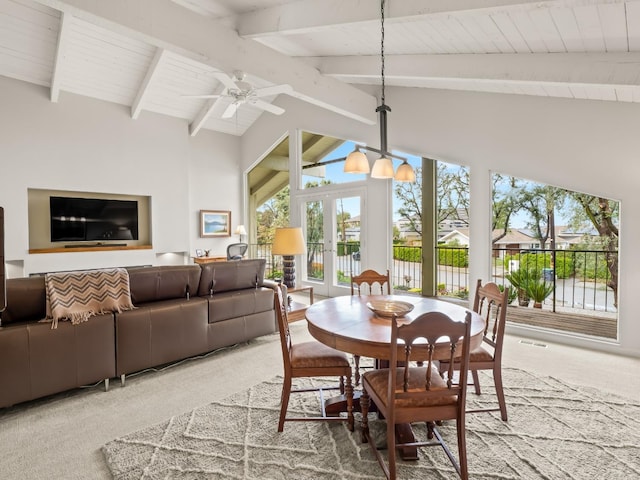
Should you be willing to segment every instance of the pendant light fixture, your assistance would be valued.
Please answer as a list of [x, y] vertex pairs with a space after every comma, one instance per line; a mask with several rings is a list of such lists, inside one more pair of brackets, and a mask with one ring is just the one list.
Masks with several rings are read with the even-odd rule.
[[[384, 44], [385, 32], [384, 28], [385, 12], [385, 0], [381, 0], [381, 104], [376, 108], [376, 112], [379, 112], [380, 121], [380, 149], [376, 149], [365, 145], [356, 145], [355, 150], [346, 157], [344, 167], [344, 173], [350, 173], [365, 174], [369, 173], [369, 162], [362, 150], [366, 150], [378, 153], [382, 156], [375, 161], [371, 174], [371, 178], [384, 179], [389, 179], [394, 178], [399, 182], [415, 182], [415, 172], [408, 162], [406, 158], [391, 154], [387, 149], [387, 112], [391, 111], [390, 107], [385, 104], [385, 67]], [[403, 161], [394, 176], [392, 157]]]

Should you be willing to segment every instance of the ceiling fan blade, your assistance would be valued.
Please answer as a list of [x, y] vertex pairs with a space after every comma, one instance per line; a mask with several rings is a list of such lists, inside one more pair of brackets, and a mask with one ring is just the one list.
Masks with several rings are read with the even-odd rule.
[[233, 116], [236, 112], [240, 104], [236, 102], [232, 102], [234, 103], [229, 104], [223, 113], [222, 116], [223, 119], [227, 119], [233, 117]]
[[293, 88], [287, 84], [277, 85], [268, 87], [260, 88], [254, 90], [255, 97], [261, 97], [281, 94], [286, 93], [288, 94], [293, 92]]
[[222, 72], [213, 72], [213, 76], [218, 80], [228, 89], [232, 89], [237, 90], [238, 88], [234, 80], [224, 73]]
[[254, 100], [251, 102], [251, 106], [252, 105], [276, 115], [280, 115], [286, 111], [282, 108], [269, 103], [265, 102], [261, 100]]

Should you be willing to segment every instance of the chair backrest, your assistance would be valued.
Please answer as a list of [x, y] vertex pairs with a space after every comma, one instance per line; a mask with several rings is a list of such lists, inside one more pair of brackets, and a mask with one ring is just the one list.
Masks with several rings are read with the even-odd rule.
[[363, 293], [368, 294], [375, 294], [379, 292], [379, 294], [385, 294], [385, 283], [386, 285], [386, 294], [390, 296], [391, 292], [389, 270], [386, 271], [386, 275], [382, 274], [370, 269], [363, 271], [360, 275], [352, 276], [351, 279], [351, 295], [355, 295], [357, 289], [358, 296], [360, 296], [363, 285], [366, 285], [368, 290]]
[[484, 318], [485, 322], [485, 329], [483, 341], [494, 348], [494, 360], [500, 360], [502, 351], [502, 347], [504, 334], [509, 292], [509, 287], [504, 288], [504, 291], [500, 291], [498, 285], [492, 282], [487, 283], [483, 286], [480, 278], [477, 282], [473, 310]]
[[234, 243], [227, 246], [227, 260], [239, 260], [243, 258], [248, 248], [248, 244], [244, 243]]
[[275, 300], [276, 314], [283, 357], [284, 369], [286, 371], [291, 369], [291, 362], [290, 355], [292, 343], [290, 334], [286, 302], [284, 301], [284, 297], [281, 285], [277, 285], [275, 289], [276, 291]]
[[[387, 405], [391, 406], [396, 404], [397, 400], [408, 400], [412, 398], [425, 397], [430, 398], [433, 405], [438, 405], [437, 397], [450, 397], [457, 394], [457, 405], [464, 408], [465, 403], [470, 341], [471, 313], [467, 311], [464, 322], [455, 320], [440, 312], [428, 312], [419, 316], [410, 323], [405, 325], [399, 325], [394, 317], [392, 321], [390, 365], [389, 372], [389, 385], [399, 385], [397, 375], [402, 372], [402, 392], [390, 388], [388, 394]], [[426, 348], [428, 355], [423, 389], [407, 391], [407, 384], [411, 367], [410, 360], [412, 349], [416, 349], [419, 342], [421, 348]], [[449, 367], [447, 389], [432, 388], [432, 375], [439, 376], [438, 367], [433, 365], [433, 361], [437, 359], [443, 360], [446, 354]], [[452, 383], [454, 363], [460, 366], [459, 382]]]

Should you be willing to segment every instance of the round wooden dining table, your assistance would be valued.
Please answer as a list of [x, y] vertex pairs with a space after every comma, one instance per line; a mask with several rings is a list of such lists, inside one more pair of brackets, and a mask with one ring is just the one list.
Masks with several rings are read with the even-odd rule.
[[[485, 321], [481, 316], [467, 308], [445, 301], [425, 297], [394, 295], [377, 295], [373, 296], [343, 296], [324, 299], [313, 304], [306, 311], [305, 315], [308, 322], [308, 330], [315, 339], [326, 345], [345, 352], [384, 361], [390, 359], [391, 349], [391, 318], [374, 313], [367, 305], [370, 301], [379, 300], [406, 302], [413, 305], [413, 310], [403, 317], [396, 319], [400, 323], [409, 323], [423, 313], [436, 311], [443, 313], [456, 320], [464, 323], [467, 311], [471, 311], [472, 317], [470, 346], [472, 350], [481, 345], [485, 327]], [[398, 443], [410, 443], [416, 441], [410, 424], [396, 424], [395, 431]], [[341, 396], [325, 400], [325, 409], [328, 415], [346, 411], [346, 400]], [[410, 360], [421, 361], [428, 360], [427, 348], [421, 349], [418, 341], [413, 345]], [[436, 344], [433, 359], [448, 359], [450, 354], [449, 344], [445, 340], [439, 348]], [[418, 460], [417, 447], [403, 447], [399, 453], [404, 460]], [[357, 391], [354, 395], [354, 407], [359, 410], [359, 395]]]
[[[413, 310], [403, 317], [396, 319], [400, 323], [409, 323], [421, 314], [435, 311], [443, 313], [456, 320], [464, 322], [467, 311], [471, 310], [453, 303], [426, 297], [395, 295], [377, 295], [373, 296], [343, 296], [324, 299], [308, 307], [305, 314], [308, 324], [308, 330], [314, 338], [322, 343], [338, 350], [365, 357], [383, 360], [390, 358], [391, 318], [379, 316], [366, 305], [373, 300], [397, 301], [410, 303], [414, 306]], [[484, 318], [472, 311], [471, 337], [471, 350], [481, 345], [485, 324]], [[428, 360], [426, 348], [421, 349], [418, 342], [412, 349], [411, 360]], [[433, 359], [447, 359], [450, 352], [445, 341], [440, 349], [436, 348]]]

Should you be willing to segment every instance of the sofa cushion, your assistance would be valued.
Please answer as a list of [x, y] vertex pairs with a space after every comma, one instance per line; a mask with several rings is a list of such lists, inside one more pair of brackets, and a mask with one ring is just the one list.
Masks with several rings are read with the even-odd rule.
[[45, 306], [45, 298], [46, 298], [44, 277], [40, 276], [31, 277], [8, 279], [6, 283], [6, 289], [7, 309], [1, 313], [2, 324], [5, 325], [12, 323], [27, 321], [35, 321], [44, 319], [46, 315]]
[[131, 297], [134, 306], [154, 301], [183, 298], [187, 298], [187, 292], [191, 295], [196, 295], [200, 281], [201, 270], [198, 265], [178, 265], [174, 266], [161, 266], [137, 268], [128, 268], [130, 281]]
[[223, 262], [213, 262], [201, 265], [202, 271], [198, 291], [198, 295], [205, 296], [210, 294], [252, 288], [261, 287], [263, 283], [266, 261], [265, 259], [249, 259], [247, 260], [242, 260]]
[[270, 311], [274, 309], [274, 293], [273, 289], [261, 287], [220, 293], [217, 293], [208, 298], [209, 304], [209, 323], [213, 323], [233, 318], [247, 316], [258, 313]]
[[189, 299], [169, 300], [150, 303], [135, 309], [116, 314], [116, 333], [117, 375], [126, 374], [207, 352], [208, 303], [206, 298], [193, 297]]

